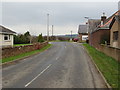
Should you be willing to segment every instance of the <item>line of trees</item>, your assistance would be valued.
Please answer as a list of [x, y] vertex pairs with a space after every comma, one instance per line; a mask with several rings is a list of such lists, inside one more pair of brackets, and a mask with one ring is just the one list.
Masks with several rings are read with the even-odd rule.
[[43, 42], [45, 41], [42, 35], [42, 33], [38, 36], [32, 36], [28, 30], [27, 32], [26, 32], [23, 34], [14, 35], [14, 44], [26, 44], [30, 43]]
[[31, 36], [29, 32], [27, 31], [26, 33], [17, 35], [14, 35], [14, 44], [25, 44], [30, 43], [30, 36]]
[[[26, 32], [23, 34], [14, 35], [14, 44], [23, 44], [34, 43], [41, 42], [39, 43], [46, 41], [47, 40], [47, 36], [44, 36], [43, 38], [42, 33], [38, 35], [40, 36], [32, 36], [28, 30], [27, 32]], [[53, 36], [49, 36], [49, 41], [59, 40], [62, 41], [68, 41], [71, 39], [67, 37]]]

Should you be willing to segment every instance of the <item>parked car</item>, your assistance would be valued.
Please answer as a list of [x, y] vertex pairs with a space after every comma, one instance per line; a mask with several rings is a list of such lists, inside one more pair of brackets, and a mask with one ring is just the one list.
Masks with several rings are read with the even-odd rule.
[[80, 39], [77, 38], [74, 38], [73, 41], [76, 42]]

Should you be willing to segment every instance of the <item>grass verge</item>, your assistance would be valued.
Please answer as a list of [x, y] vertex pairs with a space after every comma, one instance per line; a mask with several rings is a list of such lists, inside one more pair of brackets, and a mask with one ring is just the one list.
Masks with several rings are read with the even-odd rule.
[[2, 63], [3, 63], [16, 60], [19, 59], [21, 59], [28, 56], [36, 54], [45, 50], [51, 47], [51, 44], [48, 44], [48, 45], [39, 50], [37, 50], [29, 52], [23, 53], [15, 56], [7, 57], [9, 58], [4, 58], [2, 59]]
[[16, 47], [14, 46], [22, 46], [29, 45], [33, 45], [31, 44], [15, 44], [12, 46]]
[[119, 63], [114, 59], [97, 50], [89, 45], [90, 44], [83, 44], [86, 48], [94, 61], [104, 76], [109, 84], [112, 88], [119, 88], [120, 90], [120, 84], [119, 86], [120, 82], [118, 79], [119, 75], [119, 71], [118, 67]]

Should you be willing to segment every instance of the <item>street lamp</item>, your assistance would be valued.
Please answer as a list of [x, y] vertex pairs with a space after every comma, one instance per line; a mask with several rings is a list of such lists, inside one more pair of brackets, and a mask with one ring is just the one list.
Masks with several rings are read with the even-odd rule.
[[89, 17], [84, 17], [85, 19], [89, 19]]
[[[87, 34], [88, 32], [89, 23], [85, 23], [87, 24]], [[89, 17], [83, 17], [88, 20], [89, 20]]]

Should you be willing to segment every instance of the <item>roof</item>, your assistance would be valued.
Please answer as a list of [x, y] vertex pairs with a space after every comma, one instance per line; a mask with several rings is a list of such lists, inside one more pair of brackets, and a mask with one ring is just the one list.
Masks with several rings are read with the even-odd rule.
[[0, 33], [7, 34], [14, 34], [17, 33], [13, 31], [0, 25]]
[[110, 30], [115, 21], [118, 21], [119, 25], [120, 23], [120, 15], [116, 15], [112, 20], [110, 24]]
[[87, 30], [87, 25], [79, 25], [78, 33], [81, 34], [79, 33], [84, 34], [88, 33]]
[[99, 19], [90, 19], [88, 20], [89, 26], [89, 32], [91, 33], [96, 30], [96, 29], [101, 22], [101, 20]]
[[110, 25], [110, 24], [115, 16], [117, 16], [120, 12], [120, 10], [119, 10], [107, 19], [106, 20], [104, 25], [100, 25], [101, 30], [103, 28], [104, 28], [108, 29]]

